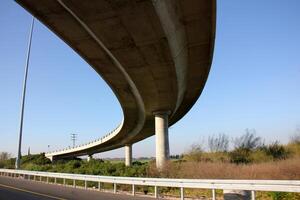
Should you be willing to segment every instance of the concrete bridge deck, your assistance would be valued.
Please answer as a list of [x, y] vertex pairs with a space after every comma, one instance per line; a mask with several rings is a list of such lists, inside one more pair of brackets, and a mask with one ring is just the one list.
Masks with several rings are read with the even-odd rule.
[[[200, 96], [208, 76], [212, 60], [215, 36], [216, 4], [215, 0], [95, 0], [83, 1], [69, 0], [15, 0], [43, 23], [52, 31], [64, 41], [75, 51], [106, 81], [117, 97], [123, 110], [124, 119], [116, 129], [100, 139], [78, 147], [46, 153], [46, 156], [55, 159], [94, 154], [126, 146], [127, 155], [131, 154], [131, 145], [146, 138], [156, 134], [156, 156], [159, 163], [163, 163], [168, 157], [169, 152], [168, 135], [168, 127], [180, 120], [191, 108]], [[130, 164], [130, 155], [127, 162]]]

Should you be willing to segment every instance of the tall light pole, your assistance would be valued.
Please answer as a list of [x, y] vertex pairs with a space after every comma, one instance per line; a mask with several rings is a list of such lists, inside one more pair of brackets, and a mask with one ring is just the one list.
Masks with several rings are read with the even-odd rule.
[[15, 168], [18, 169], [20, 168], [21, 153], [22, 137], [23, 125], [24, 107], [25, 103], [26, 87], [28, 71], [29, 61], [31, 49], [32, 37], [33, 30], [34, 24], [34, 16], [32, 19], [30, 31], [29, 38], [26, 61], [24, 78], [23, 83], [23, 90], [21, 104], [20, 123], [19, 136], [18, 147], [18, 151], [16, 160], [15, 164]]

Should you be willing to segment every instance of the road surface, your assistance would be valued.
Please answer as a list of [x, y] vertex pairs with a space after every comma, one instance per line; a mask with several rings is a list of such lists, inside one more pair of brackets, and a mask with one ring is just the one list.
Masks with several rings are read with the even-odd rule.
[[68, 199], [77, 200], [82, 200], [86, 199], [91, 200], [97, 199], [98, 200], [104, 199], [103, 200], [148, 200], [154, 198], [139, 197], [135, 197], [128, 195], [115, 194], [96, 191], [72, 188], [73, 187], [66, 187], [58, 185], [48, 184], [41, 182], [30, 181], [19, 178], [15, 178], [3, 177], [0, 176], [0, 200], [51, 200], [55, 199], [60, 200]]

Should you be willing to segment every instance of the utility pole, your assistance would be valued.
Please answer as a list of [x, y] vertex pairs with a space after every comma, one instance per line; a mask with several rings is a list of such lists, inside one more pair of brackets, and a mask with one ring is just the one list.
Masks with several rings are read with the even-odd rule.
[[18, 148], [17, 156], [15, 164], [15, 168], [18, 169], [20, 168], [21, 158], [21, 152], [22, 138], [23, 124], [24, 108], [25, 102], [26, 88], [28, 71], [30, 54], [31, 50], [32, 37], [34, 24], [34, 17], [32, 17], [32, 21], [30, 30], [28, 46], [27, 50], [27, 54], [25, 67], [25, 71], [23, 83], [23, 90], [21, 104], [20, 123], [19, 135]]
[[73, 143], [73, 149], [75, 146], [75, 142], [77, 138], [77, 134], [73, 133], [71, 133], [71, 139]]

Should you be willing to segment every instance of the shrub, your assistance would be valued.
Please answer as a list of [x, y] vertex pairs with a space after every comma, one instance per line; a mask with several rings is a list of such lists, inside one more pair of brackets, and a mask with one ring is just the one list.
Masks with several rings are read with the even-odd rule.
[[240, 137], [238, 137], [233, 140], [235, 148], [236, 149], [244, 149], [253, 150], [258, 148], [262, 146], [263, 143], [261, 137], [257, 137], [255, 133], [255, 130], [252, 130], [246, 129], [246, 133]]
[[22, 164], [31, 163], [35, 164], [40, 165], [50, 164], [51, 162], [51, 160], [47, 158], [46, 158], [44, 153], [40, 153], [42, 154], [32, 155], [22, 156], [21, 158], [21, 162]]
[[252, 152], [251, 152], [249, 156], [250, 156], [249, 160], [251, 160], [251, 162], [255, 163], [259, 163], [268, 162], [273, 160], [273, 157], [267, 154], [264, 150], [260, 149], [259, 149], [257, 150], [256, 150]]
[[239, 164], [246, 164], [251, 162], [252, 161], [250, 155], [251, 151], [249, 149], [245, 148], [238, 148], [230, 152], [230, 160], [232, 163]]
[[300, 194], [295, 193], [279, 192], [269, 192], [268, 195], [269, 196], [273, 199], [271, 200], [293, 200], [300, 199]]
[[278, 141], [275, 142], [267, 146], [265, 146], [261, 148], [266, 154], [270, 156], [275, 160], [286, 159], [288, 157], [289, 153], [282, 144], [281, 146]]
[[223, 134], [219, 134], [218, 136], [212, 136], [208, 138], [208, 146], [211, 152], [226, 152], [228, 150], [229, 142], [229, 137], [227, 135]]
[[12, 155], [7, 152], [0, 152], [0, 168], [2, 168], [7, 167], [7, 163], [8, 164], [11, 157], [11, 156]]
[[298, 128], [293, 136], [291, 136], [290, 141], [291, 144], [300, 144], [300, 128]]
[[194, 161], [199, 162], [201, 161], [202, 157], [203, 150], [200, 144], [193, 144], [188, 152], [183, 155], [183, 159], [190, 161]]
[[4, 161], [10, 159], [11, 158], [11, 154], [7, 152], [0, 152], [0, 161]]

